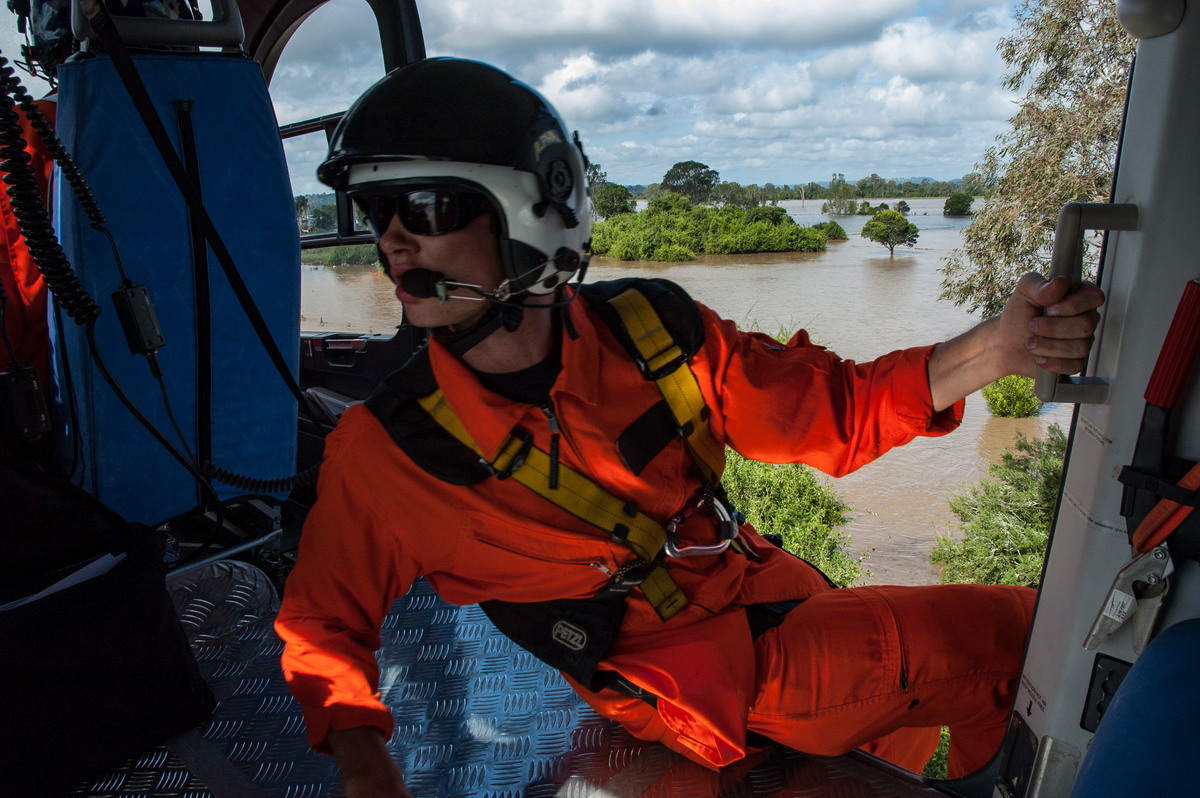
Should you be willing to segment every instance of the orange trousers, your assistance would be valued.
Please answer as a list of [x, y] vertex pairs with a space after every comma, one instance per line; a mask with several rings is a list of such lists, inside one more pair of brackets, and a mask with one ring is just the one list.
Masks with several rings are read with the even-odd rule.
[[950, 727], [949, 777], [964, 776], [986, 765], [1002, 743], [1018, 680], [1036, 593], [1028, 588], [967, 585], [935, 586], [876, 586], [830, 590], [813, 596], [787, 614], [781, 624], [760, 636], [755, 643], [757, 664], [756, 695], [747, 726], [777, 742], [816, 755], [837, 755], [859, 747], [918, 773], [937, 746], [941, 726]]

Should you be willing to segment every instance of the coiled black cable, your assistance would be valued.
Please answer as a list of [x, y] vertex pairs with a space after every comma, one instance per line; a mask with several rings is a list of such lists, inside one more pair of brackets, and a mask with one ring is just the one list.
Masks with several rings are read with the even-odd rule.
[[261, 479], [240, 475], [209, 463], [199, 469], [190, 457], [183, 454], [165, 438], [123, 392], [104, 364], [95, 342], [94, 323], [101, 310], [88, 293], [71, 266], [59, 243], [43, 204], [43, 197], [25, 145], [24, 132], [14, 107], [21, 108], [71, 187], [92, 228], [102, 233], [110, 243], [117, 267], [123, 279], [127, 280], [116, 243], [105, 225], [105, 218], [86, 180], [47, 120], [19, 80], [6, 58], [0, 54], [0, 167], [10, 201], [29, 249], [49, 289], [65, 312], [79, 325], [86, 325], [89, 349], [102, 376], [122, 403], [165, 449], [190, 472], [209, 501], [219, 509], [220, 503], [211, 485], [214, 479], [241, 489], [263, 493], [281, 492], [315, 483], [319, 464], [286, 478]]
[[[4, 171], [3, 180], [8, 186], [7, 193], [30, 252], [49, 289], [67, 314], [80, 326], [95, 320], [101, 309], [89, 295], [72, 268], [58, 241], [44, 207], [42, 194], [25, 145], [23, 130], [15, 109], [18, 102], [41, 136], [45, 129], [62, 152], [62, 146], [43, 116], [18, 80], [7, 59], [0, 55], [0, 89], [4, 93], [0, 105], [0, 168]], [[42, 122], [40, 128], [34, 120]], [[50, 139], [46, 139], [48, 150]]]
[[315, 482], [321, 465], [316, 464], [294, 475], [273, 479], [265, 479], [250, 477], [235, 473], [211, 463], [206, 463], [202, 471], [209, 480], [221, 482], [245, 491], [266, 494], [278, 493], [308, 486]]

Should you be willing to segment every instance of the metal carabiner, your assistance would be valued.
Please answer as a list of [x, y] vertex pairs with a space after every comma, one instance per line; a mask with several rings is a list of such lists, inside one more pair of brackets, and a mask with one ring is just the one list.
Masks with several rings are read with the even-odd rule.
[[675, 530], [690, 514], [677, 516], [666, 525], [667, 539], [663, 549], [664, 555], [668, 558], [675, 558], [718, 555], [727, 550], [738, 534], [738, 526], [724, 503], [715, 499], [710, 502], [701, 501], [701, 505], [706, 505], [717, 518], [717, 529], [721, 539], [717, 544], [707, 545], [679, 546]]

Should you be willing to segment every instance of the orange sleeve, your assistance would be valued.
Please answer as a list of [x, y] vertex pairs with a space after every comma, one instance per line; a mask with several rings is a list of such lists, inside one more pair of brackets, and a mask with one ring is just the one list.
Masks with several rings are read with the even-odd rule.
[[760, 333], [746, 333], [702, 306], [707, 331], [702, 355], [694, 359], [693, 368], [714, 412], [713, 431], [745, 457], [771, 462], [803, 462], [834, 476], [844, 475], [915, 437], [943, 435], [960, 425], [964, 403], [960, 401], [940, 414], [933, 411], [926, 364], [934, 346], [894, 351], [866, 364], [842, 359], [827, 349], [813, 344], [804, 330], [798, 332], [785, 344]]
[[422, 570], [413, 551], [403, 545], [398, 528], [404, 518], [388, 518], [386, 499], [404, 489], [395, 483], [396, 470], [387, 468], [394, 446], [364, 408], [351, 408], [327, 440], [316, 502], [305, 521], [296, 567], [288, 577], [284, 599], [274, 627], [285, 643], [281, 664], [291, 691], [304, 710], [310, 747], [319, 752], [329, 753], [325, 740], [329, 729], [371, 725], [391, 737], [392, 716], [379, 697], [379, 669], [374, 654], [380, 646], [379, 628], [393, 601], [405, 593]]

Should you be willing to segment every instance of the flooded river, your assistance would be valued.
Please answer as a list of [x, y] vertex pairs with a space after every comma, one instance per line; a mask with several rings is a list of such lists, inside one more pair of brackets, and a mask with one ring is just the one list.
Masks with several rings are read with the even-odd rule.
[[[826, 252], [708, 257], [684, 264], [634, 264], [595, 258], [587, 279], [598, 280], [637, 275], [658, 276], [678, 282], [696, 298], [745, 327], [771, 333], [805, 327], [816, 341], [853, 360], [867, 360], [895, 349], [944, 340], [966, 330], [979, 320], [949, 302], [939, 301], [941, 259], [958, 244], [965, 221], [941, 216], [942, 200], [910, 200], [910, 220], [921, 230], [916, 248], [898, 248], [895, 254], [857, 235], [868, 217], [838, 217], [851, 240], [831, 243]], [[968, 397], [963, 427], [946, 437], [917, 440], [846, 477], [828, 480], [854, 511], [846, 529], [854, 552], [868, 552], [869, 584], [928, 584], [937, 579], [926, 558], [937, 536], [951, 532], [955, 520], [946, 500], [982, 477], [1019, 432], [1038, 438], [1052, 422], [1068, 427], [1071, 407], [1054, 404], [1034, 419], [1004, 419], [991, 416], [979, 393]], [[303, 329], [387, 332], [398, 322], [398, 309], [389, 281], [372, 267], [305, 267], [302, 304]], [[819, 201], [781, 203], [803, 225], [824, 221]]]

